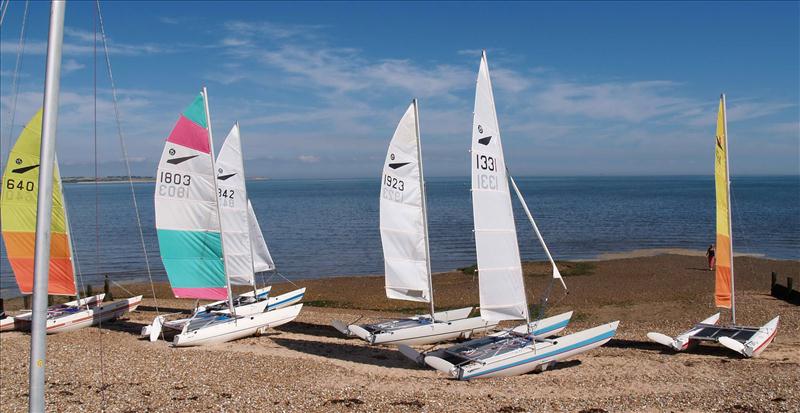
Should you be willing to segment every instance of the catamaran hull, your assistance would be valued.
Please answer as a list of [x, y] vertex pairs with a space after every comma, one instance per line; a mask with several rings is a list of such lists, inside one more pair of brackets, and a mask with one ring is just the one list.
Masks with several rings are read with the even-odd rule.
[[[469, 338], [475, 333], [486, 331], [495, 327], [497, 323], [486, 322], [479, 317], [467, 318], [474, 308], [469, 307], [434, 313], [435, 322], [430, 322], [430, 316], [419, 316], [386, 321], [382, 323], [361, 325], [346, 325], [337, 319], [332, 322], [333, 326], [348, 337], [358, 337], [373, 345], [421, 345], [430, 344], [462, 337]], [[391, 327], [393, 323], [398, 323], [398, 327]], [[380, 332], [376, 326], [386, 326], [379, 328]]]
[[265, 332], [268, 328], [274, 328], [292, 321], [299, 315], [302, 304], [289, 307], [240, 317], [222, 324], [218, 324], [191, 331], [185, 331], [175, 336], [172, 345], [176, 347], [183, 347], [216, 344], [234, 340]]
[[1, 318], [0, 321], [0, 332], [3, 331], [9, 331], [14, 330], [15, 326], [14, 317], [8, 316]]
[[295, 304], [300, 302], [304, 297], [306, 289], [305, 287], [278, 296], [269, 298], [268, 300], [267, 311], [271, 311], [283, 308], [288, 307]]
[[718, 313], [697, 324], [687, 331], [674, 338], [657, 332], [651, 332], [646, 335], [650, 340], [668, 347], [677, 352], [684, 351], [692, 348], [702, 341], [715, 342], [738, 353], [747, 358], [758, 357], [772, 342], [776, 336], [779, 323], [779, 317], [774, 318], [760, 328], [731, 325], [726, 327], [717, 325], [720, 313]]
[[437, 355], [445, 355], [445, 350], [438, 350], [427, 355], [424, 360], [426, 364], [459, 380], [469, 380], [483, 378], [516, 376], [538, 370], [542, 372], [559, 361], [572, 357], [603, 345], [615, 335], [619, 321], [606, 324], [548, 341], [535, 341], [528, 345], [494, 357], [485, 358], [477, 362], [470, 362], [457, 367]]
[[[517, 334], [523, 334], [529, 331], [531, 336], [537, 339], [541, 339], [553, 336], [558, 334], [566, 328], [574, 312], [570, 311], [565, 313], [535, 321], [530, 323], [529, 328], [524, 324], [517, 327], [511, 331]], [[422, 365], [426, 364], [424, 360], [425, 355], [420, 353], [404, 344], [399, 345], [399, 351], [408, 358]], [[497, 337], [508, 333], [508, 329], [488, 335]]]
[[[47, 334], [53, 334], [73, 331], [94, 325], [119, 317], [128, 312], [133, 311], [141, 304], [142, 296], [137, 296], [126, 299], [114, 301], [72, 313], [48, 318], [46, 325], [46, 330]], [[30, 330], [31, 319], [30, 313], [23, 316], [15, 317], [15, 327], [20, 330]]]
[[[271, 290], [272, 286], [266, 286], [266, 287], [253, 291], [249, 291], [244, 293], [237, 296], [237, 299], [245, 298], [254, 297], [259, 301], [267, 299]], [[211, 307], [221, 305], [227, 305], [227, 300], [221, 300], [200, 307], [197, 309], [201, 311], [205, 307]]]
[[371, 334], [367, 336], [358, 336], [373, 345], [425, 345], [460, 338], [470, 338], [473, 334], [483, 332], [495, 328], [497, 323], [488, 322], [478, 317], [474, 317], [444, 322], [437, 322], [410, 328], [400, 329], [378, 334]]
[[[304, 296], [305, 288], [301, 288], [278, 296], [269, 298], [252, 304], [236, 307], [236, 315], [240, 316], [244, 316], [285, 308], [301, 301]], [[157, 337], [160, 333], [160, 328], [165, 328], [177, 331], [182, 331], [185, 325], [193, 319], [191, 317], [174, 320], [166, 321], [163, 314], [159, 320], [159, 316], [149, 325], [143, 327], [140, 333], [141, 337], [150, 337], [156, 323], [158, 324], [159, 334], [154, 335]], [[226, 309], [220, 311], [214, 312], [220, 314], [230, 314], [230, 310]], [[200, 307], [195, 313], [201, 312], [204, 307]]]

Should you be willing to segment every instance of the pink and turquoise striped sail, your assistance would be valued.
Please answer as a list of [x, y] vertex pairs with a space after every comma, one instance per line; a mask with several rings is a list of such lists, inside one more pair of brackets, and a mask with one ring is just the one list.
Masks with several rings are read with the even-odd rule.
[[214, 190], [214, 175], [204, 97], [201, 93], [181, 115], [166, 142], [156, 177], [155, 202], [156, 223], [161, 257], [175, 296], [179, 298], [191, 298], [221, 300], [227, 299], [228, 295], [217, 210], [217, 195]]

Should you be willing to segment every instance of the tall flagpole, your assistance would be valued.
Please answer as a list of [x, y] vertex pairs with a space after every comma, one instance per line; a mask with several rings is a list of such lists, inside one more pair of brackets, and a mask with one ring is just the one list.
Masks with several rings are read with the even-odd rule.
[[46, 65], [39, 172], [38, 186], [34, 270], [34, 282], [31, 333], [31, 343], [29, 389], [29, 413], [45, 412], [45, 382], [46, 336], [48, 285], [51, 237], [50, 231], [51, 227], [52, 201], [56, 132], [58, 113], [61, 63], [65, 7], [65, 0], [54, 0], [51, 4], [51, 12]]

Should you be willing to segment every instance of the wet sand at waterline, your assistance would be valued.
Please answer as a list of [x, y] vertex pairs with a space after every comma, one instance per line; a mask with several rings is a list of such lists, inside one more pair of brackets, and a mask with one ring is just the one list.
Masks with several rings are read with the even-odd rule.
[[[138, 338], [139, 330], [155, 316], [155, 300], [146, 297], [141, 308], [130, 317], [95, 328], [48, 337], [47, 400], [52, 411], [132, 411], [463, 411], [467, 412], [580, 411], [712, 411], [733, 412], [796, 411], [800, 403], [800, 307], [769, 297], [771, 271], [800, 280], [800, 262], [736, 257], [738, 323], [759, 326], [778, 314], [782, 319], [776, 340], [758, 359], [743, 359], [726, 349], [708, 344], [691, 353], [676, 354], [646, 340], [646, 332], [656, 330], [673, 336], [716, 311], [712, 304], [713, 273], [705, 269], [705, 257], [677, 255], [656, 256], [577, 263], [559, 263], [571, 293], [566, 295], [555, 285], [548, 315], [572, 310], [576, 312], [565, 334], [613, 320], [622, 320], [616, 337], [603, 347], [561, 363], [556, 369], [517, 377], [458, 382], [408, 361], [393, 347], [370, 347], [358, 339], [346, 339], [330, 326], [331, 319], [374, 321], [382, 317], [406, 315], [425, 310], [423, 305], [385, 299], [381, 277], [340, 277], [300, 282], [308, 289], [300, 318], [265, 335], [202, 348], [172, 349], [165, 342], [152, 343]], [[0, 334], [0, 411], [7, 412], [26, 411], [29, 335], [17, 332]], [[435, 275], [437, 309], [471, 305], [478, 302], [477, 277], [458, 271]], [[531, 302], [536, 302], [548, 280], [549, 267], [541, 262], [525, 264]], [[193, 301], [161, 298], [157, 302], [162, 313], [190, 308]], [[127, 289], [150, 296], [150, 285], [130, 285]], [[295, 288], [289, 284], [275, 284], [273, 295]], [[170, 296], [167, 286], [157, 285], [159, 297]], [[20, 304], [17, 299], [6, 304], [9, 310]]]

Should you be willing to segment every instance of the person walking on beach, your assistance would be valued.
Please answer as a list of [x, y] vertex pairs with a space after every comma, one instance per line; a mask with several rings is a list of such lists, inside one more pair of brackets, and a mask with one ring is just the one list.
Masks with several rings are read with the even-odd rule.
[[706, 255], [708, 259], [708, 263], [709, 271], [713, 271], [714, 270], [715, 262], [715, 250], [713, 245], [710, 245], [706, 253]]

